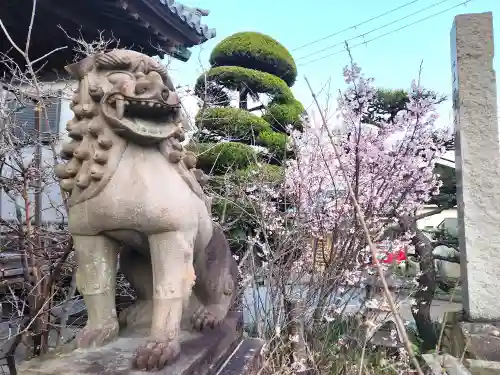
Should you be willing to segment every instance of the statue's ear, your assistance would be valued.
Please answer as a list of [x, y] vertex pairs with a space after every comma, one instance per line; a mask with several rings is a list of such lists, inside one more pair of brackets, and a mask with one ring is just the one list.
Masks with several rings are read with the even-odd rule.
[[96, 59], [94, 56], [88, 56], [80, 61], [66, 66], [64, 68], [71, 76], [75, 78], [80, 79], [88, 72], [91, 70], [95, 63]]

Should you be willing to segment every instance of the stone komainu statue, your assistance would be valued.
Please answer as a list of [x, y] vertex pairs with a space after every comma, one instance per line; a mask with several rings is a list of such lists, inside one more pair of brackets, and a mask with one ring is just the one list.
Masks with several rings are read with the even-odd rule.
[[[56, 171], [62, 188], [69, 193], [69, 230], [73, 237], [77, 260], [77, 286], [84, 299], [88, 312], [88, 323], [75, 339], [76, 347], [100, 346], [116, 339], [120, 329], [138, 329], [147, 326], [149, 343], [136, 351], [132, 367], [145, 370], [160, 369], [177, 358], [180, 352], [180, 323], [189, 322], [198, 330], [214, 327], [225, 318], [236, 296], [237, 268], [221, 228], [212, 221], [210, 214], [210, 201], [203, 192], [199, 182], [205, 178], [195, 167], [196, 157], [182, 148], [183, 135], [180, 101], [165, 67], [146, 55], [126, 50], [113, 50], [86, 58], [65, 68], [80, 81], [71, 105], [74, 117], [67, 125], [70, 141], [62, 145], [62, 157], [69, 162], [57, 166]], [[138, 301], [117, 317], [115, 304], [116, 276], [118, 255], [120, 269], [137, 293]]]

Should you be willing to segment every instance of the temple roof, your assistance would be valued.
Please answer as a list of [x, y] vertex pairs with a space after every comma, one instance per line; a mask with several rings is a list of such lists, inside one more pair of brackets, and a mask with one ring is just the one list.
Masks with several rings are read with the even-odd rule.
[[190, 27], [196, 31], [199, 35], [203, 37], [205, 41], [215, 37], [216, 35], [216, 31], [214, 28], [210, 28], [205, 24], [202, 23], [202, 17], [209, 15], [209, 11], [198, 8], [193, 8], [182, 4], [177, 1], [173, 0], [156, 0], [159, 1], [168, 8], [170, 12], [178, 17]]
[[[127, 48], [139, 51], [151, 56], [161, 56], [170, 55], [183, 61], [188, 60], [191, 54], [190, 48], [201, 44], [216, 36], [215, 30], [202, 22], [203, 18], [210, 13], [206, 10], [187, 6], [174, 0], [89, 0], [72, 2], [67, 0], [43, 0], [36, 3], [36, 15], [32, 29], [29, 52], [31, 60], [38, 61], [36, 67], [41, 75], [47, 75], [53, 72], [61, 72], [65, 65], [74, 61], [76, 54], [77, 40], [89, 43], [101, 40], [109, 40], [114, 42], [109, 47]], [[0, 55], [7, 54], [19, 67], [24, 67], [26, 63], [23, 57], [13, 49], [10, 40], [14, 41], [23, 51], [32, 13], [31, 3], [20, 6], [19, 0], [0, 0], [0, 13], [2, 21], [11, 39], [0, 29]], [[10, 68], [0, 63], [0, 75], [8, 72]]]

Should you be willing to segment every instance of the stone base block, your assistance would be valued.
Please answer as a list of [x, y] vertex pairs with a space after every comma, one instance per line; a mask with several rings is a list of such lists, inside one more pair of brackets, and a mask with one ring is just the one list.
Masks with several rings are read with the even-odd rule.
[[[88, 375], [93, 374], [120, 375], [204, 375], [227, 374], [221, 371], [242, 356], [247, 356], [251, 363], [256, 361], [257, 344], [252, 341], [242, 340], [242, 313], [231, 313], [221, 325], [215, 329], [202, 334], [198, 333], [182, 332], [182, 350], [180, 358], [173, 364], [158, 372], [150, 372], [134, 371], [130, 369], [131, 360], [137, 347], [145, 343], [148, 338], [142, 337], [121, 337], [116, 341], [103, 347], [83, 350], [78, 350], [65, 354], [55, 354], [48, 358], [32, 360], [21, 365], [18, 372], [21, 375]], [[228, 374], [247, 375], [247, 372], [228, 372]]]
[[469, 358], [490, 361], [500, 362], [500, 322], [489, 322], [485, 323], [475, 322], [461, 322], [460, 327], [467, 343], [467, 353]]
[[500, 362], [477, 360], [466, 359], [464, 362], [471, 375], [500, 375]]
[[425, 373], [431, 375], [471, 375], [468, 369], [456, 358], [447, 354], [443, 355], [428, 354], [424, 354], [423, 358], [427, 366]]
[[427, 366], [427, 373], [430, 375], [500, 375], [500, 362], [467, 359], [463, 359], [463, 364], [459, 359], [449, 355], [424, 354], [423, 358]]

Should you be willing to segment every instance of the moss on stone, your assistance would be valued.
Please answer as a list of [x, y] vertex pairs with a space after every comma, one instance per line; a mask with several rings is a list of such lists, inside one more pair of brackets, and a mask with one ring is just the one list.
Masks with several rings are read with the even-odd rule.
[[267, 35], [256, 32], [240, 32], [232, 35], [221, 41], [213, 50], [210, 57], [210, 64], [213, 66], [241, 66], [262, 71], [280, 77], [288, 86], [292, 86], [296, 80], [297, 70], [295, 62], [289, 51], [282, 45], [274, 39]]
[[294, 100], [293, 94], [288, 86], [281, 78], [265, 72], [236, 66], [221, 66], [212, 68], [207, 72], [198, 78], [195, 88], [195, 92], [198, 96], [203, 97], [205, 81], [214, 81], [223, 86], [231, 90], [239, 91], [243, 87], [248, 88], [251, 93], [263, 93], [268, 94], [273, 98], [273, 102], [278, 103], [286, 103]]
[[229, 136], [231, 139], [246, 143], [254, 143], [259, 133], [264, 130], [270, 129], [270, 125], [262, 118], [242, 109], [231, 107], [214, 107], [201, 110], [196, 117], [196, 126], [201, 129], [206, 129], [217, 135], [225, 137]]

